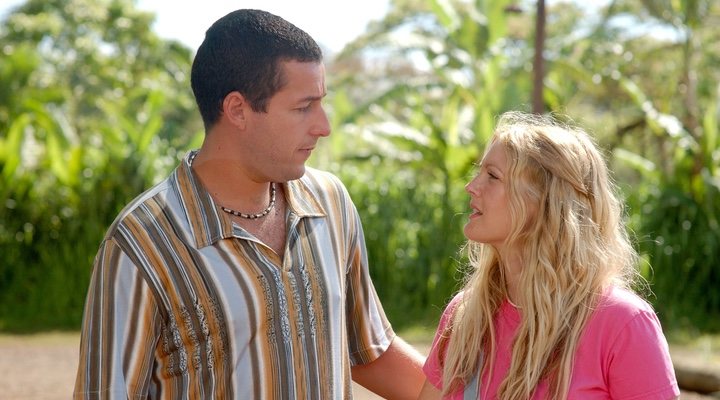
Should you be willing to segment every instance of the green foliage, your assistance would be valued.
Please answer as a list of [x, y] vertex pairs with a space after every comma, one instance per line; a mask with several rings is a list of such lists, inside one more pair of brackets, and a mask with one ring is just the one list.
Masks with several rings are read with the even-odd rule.
[[720, 193], [717, 183], [708, 187], [707, 196], [702, 204], [675, 186], [666, 187], [639, 200], [643, 204], [640, 229], [649, 237], [640, 242], [640, 249], [651, 259], [653, 289], [658, 299], [662, 299], [656, 306], [662, 320], [667, 322], [674, 328], [716, 332], [720, 331], [720, 294], [716, 289], [720, 283], [720, 272], [715, 263], [720, 253], [720, 228], [717, 217], [720, 213]]
[[190, 52], [177, 44], [161, 42], [149, 29], [152, 16], [132, 10], [132, 1], [29, 1], [8, 17], [0, 38], [0, 134], [0, 331], [30, 331], [48, 329], [78, 329], [93, 259], [105, 231], [121, 208], [131, 199], [156, 182], [176, 164], [178, 149], [184, 148], [199, 124], [190, 117], [193, 103], [187, 91]]
[[[330, 78], [343, 84], [331, 84], [339, 92], [333, 96], [332, 108], [336, 130], [349, 133], [331, 136], [332, 147], [347, 149], [342, 154], [342, 168], [335, 166], [356, 200], [365, 229], [373, 279], [393, 324], [401, 327], [421, 321], [433, 321], [463, 280], [462, 267], [466, 262], [460, 250], [464, 242], [462, 227], [466, 220], [467, 198], [463, 188], [471, 176], [473, 167], [493, 129], [495, 117], [504, 110], [521, 106], [528, 101], [521, 95], [529, 86], [529, 78], [508, 53], [515, 49], [521, 54], [527, 50], [522, 43], [511, 44], [507, 38], [508, 17], [504, 10], [510, 2], [501, 1], [469, 3], [440, 1], [396, 3], [386, 19], [371, 27], [368, 33], [349, 46], [336, 62], [340, 63], [364, 51], [388, 55], [361, 76], [352, 71], [334, 71]], [[403, 55], [409, 56], [416, 64], [396, 64]], [[359, 106], [347, 107], [356, 98]], [[372, 179], [367, 179], [368, 171], [372, 171]]]
[[634, 228], [640, 233], [639, 249], [650, 262], [652, 269], [648, 276], [657, 299], [655, 304], [661, 318], [670, 328], [720, 332], [720, 294], [715, 288], [720, 287], [720, 272], [716, 264], [720, 257], [720, 226], [717, 219], [720, 214], [720, 147], [717, 142], [718, 122], [718, 94], [716, 90], [720, 76], [714, 68], [707, 69], [702, 61], [717, 58], [717, 49], [704, 50], [698, 45], [700, 40], [716, 35], [709, 22], [720, 10], [717, 3], [702, 1], [682, 2], [644, 2], [646, 9], [656, 20], [682, 33], [671, 41], [674, 45], [662, 47], [660, 52], [652, 50], [654, 59], [664, 53], [673, 55], [678, 62], [660, 71], [667, 80], [667, 85], [657, 85], [638, 77], [631, 80], [624, 77], [617, 79], [619, 89], [627, 94], [630, 100], [628, 109], [640, 116], [641, 123], [635, 129], [649, 146], [638, 149], [637, 158], [644, 159], [639, 187], [629, 193], [629, 204], [636, 212]]
[[[359, 206], [369, 236], [381, 231], [382, 242], [370, 245], [372, 271], [381, 296], [389, 296], [393, 321], [405, 322], [406, 311], [419, 309], [433, 315], [457, 285], [463, 260], [456, 254], [463, 237], [458, 235], [465, 198], [460, 189], [470, 173], [469, 162], [477, 157], [493, 128], [495, 116], [507, 109], [523, 109], [528, 101], [533, 17], [508, 15], [505, 2], [418, 1], [395, 1], [387, 18], [374, 24], [339, 57], [341, 62], [362, 54], [389, 54], [387, 64], [373, 60], [372, 69], [348, 71], [359, 79], [341, 78], [346, 104], [356, 98], [360, 106], [338, 116], [337, 127], [355, 137], [331, 140], [352, 143], [347, 149], [362, 149], [362, 156], [344, 158], [341, 172], [363, 199], [378, 199]], [[651, 298], [669, 327], [685, 327], [690, 324], [700, 329], [716, 329], [720, 309], [715, 295], [703, 296], [720, 284], [713, 260], [720, 259], [716, 216], [718, 212], [717, 185], [719, 160], [716, 88], [719, 74], [708, 64], [717, 59], [717, 49], [697, 45], [718, 41], [709, 18], [718, 16], [718, 7], [706, 2], [650, 2], [614, 1], [593, 21], [574, 2], [561, 3], [551, 10], [546, 55], [548, 63], [544, 98], [548, 109], [571, 117], [597, 135], [602, 144], [615, 151], [619, 182], [626, 189], [631, 227], [639, 237], [638, 248], [650, 267], [642, 269], [657, 296]], [[390, 243], [424, 244], [422, 234], [434, 235], [431, 247], [446, 246], [445, 250], [420, 246], [410, 268]], [[415, 279], [441, 282], [434, 293], [423, 297], [399, 298], [416, 290]], [[637, 24], [674, 36], [656, 38], [631, 28]], [[403, 211], [406, 203], [434, 209], [432, 213]], [[382, 185], [355, 176], [369, 170], [383, 181]], [[419, 230], [412, 222], [423, 221]], [[631, 23], [618, 21], [632, 17]]]
[[[712, 289], [720, 286], [720, 271], [715, 264], [720, 256], [720, 174], [717, 161], [720, 157], [720, 149], [715, 142], [718, 127], [716, 107], [712, 107], [706, 113], [704, 120], [702, 144], [695, 142], [688, 132], [671, 116], [661, 114], [646, 105], [646, 117], [650, 126], [670, 142], [672, 162], [668, 163], [672, 168], [662, 170], [651, 161], [629, 152], [617, 151], [618, 158], [625, 161], [643, 176], [645, 182], [639, 190], [630, 191], [629, 203], [636, 211], [634, 223], [637, 231], [642, 233], [639, 242], [639, 250], [650, 262], [652, 269], [648, 274], [658, 301], [656, 306], [663, 321], [675, 329], [720, 332], [720, 292]], [[637, 92], [637, 88], [632, 86], [637, 101], [646, 104], [647, 100]]]
[[[190, 51], [176, 42], [160, 40], [150, 29], [153, 16], [134, 9], [132, 0], [28, 0], [0, 26], [0, 331], [28, 331], [78, 328], [93, 257], [105, 231], [122, 206], [168, 173], [185, 149], [198, 146], [202, 129], [189, 89]], [[363, 220], [374, 282], [391, 320], [398, 329], [423, 323], [433, 325], [450, 296], [461, 285], [466, 261], [461, 250], [468, 201], [463, 189], [500, 113], [510, 109], [526, 109], [530, 99], [534, 16], [529, 1], [393, 0], [389, 14], [328, 63], [328, 109], [334, 131], [312, 158], [313, 165], [334, 171], [346, 182]], [[720, 332], [720, 273], [715, 265], [720, 258], [720, 158], [718, 92], [720, 51], [713, 19], [720, 15], [720, 3], [705, 1], [654, 1], [614, 0], [593, 19], [575, 2], [560, 2], [548, 11], [547, 66], [544, 97], [547, 109], [567, 115], [593, 132], [608, 150], [629, 207], [629, 219], [655, 295], [652, 299], [665, 326]], [[641, 33], [643, 28], [671, 34], [660, 37]]]
[[356, 201], [364, 225], [371, 266], [371, 272], [379, 295], [386, 305], [386, 311], [396, 326], [410, 326], [422, 321], [428, 322], [439, 315], [440, 307], [449, 299], [445, 297], [456, 288], [456, 280], [445, 278], [456, 275], [459, 244], [462, 240], [462, 225], [464, 221], [462, 214], [453, 212], [456, 207], [450, 207], [443, 185], [433, 184], [433, 179], [425, 179], [408, 169], [380, 168], [383, 162], [379, 156], [368, 162], [379, 168], [372, 180], [368, 181], [366, 173], [355, 168], [344, 168], [342, 176]]

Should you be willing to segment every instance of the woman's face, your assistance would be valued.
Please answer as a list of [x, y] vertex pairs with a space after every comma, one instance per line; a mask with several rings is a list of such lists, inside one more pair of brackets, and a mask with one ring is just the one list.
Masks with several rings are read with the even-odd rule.
[[488, 244], [498, 249], [502, 248], [511, 230], [511, 217], [508, 193], [509, 166], [506, 152], [502, 144], [493, 141], [481, 163], [478, 173], [465, 187], [470, 196], [471, 213], [468, 221], [464, 227], [464, 235], [471, 241]]

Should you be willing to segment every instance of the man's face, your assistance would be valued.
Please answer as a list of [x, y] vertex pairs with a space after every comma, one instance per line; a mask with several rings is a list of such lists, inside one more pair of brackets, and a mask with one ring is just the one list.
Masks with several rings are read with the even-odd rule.
[[304, 174], [305, 164], [320, 137], [328, 136], [330, 132], [330, 125], [326, 114], [322, 106], [322, 100], [326, 93], [324, 64], [317, 62], [306, 62], [288, 61], [280, 63], [284, 73], [286, 85], [269, 100], [266, 112], [249, 112], [247, 123], [248, 133], [245, 139], [249, 142], [242, 145], [248, 148], [252, 166], [269, 180], [280, 182], [297, 179]]

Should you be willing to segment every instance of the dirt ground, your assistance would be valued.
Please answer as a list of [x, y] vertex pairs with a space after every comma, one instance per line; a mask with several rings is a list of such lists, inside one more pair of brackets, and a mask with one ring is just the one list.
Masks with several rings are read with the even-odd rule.
[[[0, 335], [0, 399], [9, 400], [66, 400], [71, 398], [77, 364], [77, 352], [79, 337], [77, 333], [51, 333], [27, 336]], [[720, 372], [720, 355], [717, 350], [707, 351], [700, 349], [681, 349], [673, 348], [672, 359], [687, 365], [694, 366]], [[381, 398], [356, 385], [354, 395], [356, 400], [377, 400]], [[683, 391], [682, 400], [705, 400], [718, 399], [718, 397], [703, 396]], [[425, 353], [428, 347], [422, 344], [417, 346], [420, 351]]]
[[[71, 400], [77, 365], [79, 337], [77, 333], [51, 333], [25, 336], [13, 335], [0, 335], [0, 400]], [[378, 400], [382, 398], [358, 385], [354, 385], [354, 398], [358, 400]]]

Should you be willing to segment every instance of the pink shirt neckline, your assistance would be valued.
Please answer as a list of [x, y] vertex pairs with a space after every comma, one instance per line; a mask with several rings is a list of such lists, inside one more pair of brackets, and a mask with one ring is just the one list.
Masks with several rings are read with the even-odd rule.
[[[679, 395], [667, 344], [656, 316], [650, 305], [634, 294], [623, 289], [612, 288], [603, 296], [601, 302], [591, 317], [580, 340], [575, 360], [575, 371], [572, 379], [569, 399], [606, 400], [615, 398], [652, 399], [669, 399]], [[492, 400], [509, 368], [512, 340], [520, 323], [522, 311], [506, 300], [500, 306], [494, 322], [499, 341], [492, 382], [488, 382], [488, 372], [483, 376], [481, 392]], [[429, 381], [437, 387], [441, 387], [442, 383], [436, 344], [436, 337], [424, 368]], [[451, 313], [463, 295], [459, 293], [450, 303], [442, 315], [438, 332], [443, 331]], [[544, 399], [547, 392], [547, 383], [541, 383], [532, 399]], [[460, 390], [447, 398], [462, 399], [464, 391]]]

